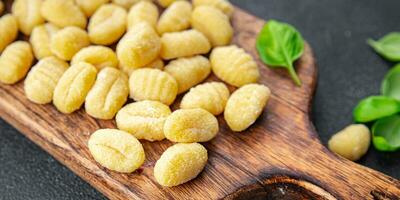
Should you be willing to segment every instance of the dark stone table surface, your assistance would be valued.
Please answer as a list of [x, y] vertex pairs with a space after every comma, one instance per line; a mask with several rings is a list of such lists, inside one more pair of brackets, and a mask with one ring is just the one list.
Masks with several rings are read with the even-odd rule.
[[[352, 122], [352, 110], [359, 100], [370, 95], [379, 94], [380, 83], [386, 72], [395, 64], [385, 61], [371, 50], [366, 44], [366, 38], [378, 38], [391, 31], [400, 31], [400, 0], [394, 0], [243, 0], [231, 0], [234, 4], [264, 19], [275, 19], [287, 22], [297, 27], [313, 48], [316, 56], [319, 68], [319, 78], [317, 91], [314, 100], [312, 118], [324, 144], [326, 144], [331, 135]], [[0, 199], [14, 200], [75, 199], [104, 199], [105, 197], [66, 168], [4, 121], [0, 119]], [[400, 152], [394, 153], [386, 153], [378, 152], [372, 147], [367, 154], [359, 163], [377, 170], [396, 178], [400, 178]]]

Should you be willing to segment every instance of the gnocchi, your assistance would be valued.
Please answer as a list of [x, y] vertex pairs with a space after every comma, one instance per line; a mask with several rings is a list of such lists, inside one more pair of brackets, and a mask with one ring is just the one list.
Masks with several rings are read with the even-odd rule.
[[167, 119], [164, 126], [164, 131], [165, 137], [169, 140], [173, 142], [185, 143], [200, 142], [205, 142], [209, 141], [215, 137], [218, 133], [219, 129], [218, 121], [214, 115], [203, 109], [196, 108], [194, 109], [181, 109], [173, 112]]
[[26, 96], [29, 100], [35, 103], [40, 104], [46, 104], [51, 102], [53, 98], [54, 88], [55, 90], [56, 85], [63, 74], [69, 66], [66, 62], [55, 57], [46, 57], [38, 62], [32, 69], [28, 74], [25, 80], [24, 84], [24, 88]]
[[80, 62], [84, 62], [89, 63], [96, 67], [99, 71], [100, 70], [106, 67], [118, 68], [118, 60], [116, 55], [112, 49], [108, 47], [102, 46], [87, 46], [89, 47], [82, 48], [79, 52], [74, 55], [71, 61], [72, 65]]
[[171, 6], [167, 8], [161, 16], [159, 21], [157, 25], [157, 30], [160, 35], [167, 32], [177, 32], [182, 31], [190, 27], [190, 19], [192, 10], [192, 6], [189, 2], [185, 1], [175, 1]]
[[87, 17], [88, 17], [92, 16], [95, 11], [101, 6], [109, 2], [109, 0], [75, 0], [77, 5], [78, 5]]
[[172, 113], [169, 107], [157, 101], [150, 101], [146, 100], [129, 104], [124, 107], [117, 113], [116, 118], [116, 122], [118, 129], [123, 130], [133, 135], [139, 139], [144, 139], [150, 141], [160, 141], [165, 138], [163, 130], [164, 125], [166, 118]]
[[187, 30], [187, 31], [168, 33], [163, 34], [161, 40], [161, 57], [164, 59], [172, 59], [181, 57], [185, 57], [192, 56], [200, 54], [205, 54], [209, 52], [211, 48], [211, 46], [207, 38], [200, 32], [196, 30]]
[[210, 56], [210, 59], [212, 70], [216, 76], [225, 82], [234, 86], [239, 87], [251, 83], [256, 83], [258, 80], [260, 75], [258, 69], [257, 63], [256, 63], [251, 55], [247, 53], [242, 49], [234, 45], [230, 46], [214, 48]]
[[233, 29], [230, 23], [229, 19], [223, 12], [216, 8], [209, 6], [200, 6], [195, 8], [191, 16], [191, 24], [193, 28], [203, 33], [209, 40], [212, 46], [222, 46], [227, 45], [231, 42], [233, 35]]
[[61, 59], [69, 61], [78, 51], [85, 47], [90, 45], [89, 37], [85, 31], [77, 27], [71, 26], [63, 29], [55, 33], [53, 37], [51, 37], [50, 48], [51, 52], [56, 56]]
[[184, 109], [201, 108], [208, 111], [214, 115], [220, 115], [224, 110], [229, 97], [230, 93], [227, 87], [224, 83], [218, 82], [208, 82], [210, 83], [205, 83], [197, 86], [191, 89], [183, 98], [180, 105], [180, 109]]
[[224, 117], [229, 127], [234, 131], [239, 132], [244, 130], [254, 123], [261, 114], [269, 99], [271, 93], [269, 88], [263, 85], [257, 84], [249, 84], [240, 88], [234, 92], [228, 100], [225, 108]]
[[96, 78], [97, 72], [96, 68], [92, 65], [84, 62], [81, 62], [74, 65], [67, 69], [58, 82], [55, 88], [53, 98], [53, 103], [60, 112], [68, 114], [73, 112], [79, 109], [84, 102], [87, 95], [89, 91], [92, 87], [94, 83]]
[[160, 6], [164, 7], [165, 8], [169, 6], [175, 2], [179, 0], [157, 0]]
[[17, 38], [18, 32], [18, 27], [17, 20], [14, 16], [10, 14], [6, 14], [0, 18], [0, 52], [1, 52], [11, 43]]
[[[129, 9], [134, 5], [139, 2], [141, 1], [145, 1], [145, 0], [112, 0], [113, 3], [123, 7], [128, 10]], [[150, 1], [151, 0], [147, 0], [146, 1]]]
[[42, 4], [42, 0], [15, 0], [12, 5], [12, 14], [17, 18], [19, 29], [26, 35], [30, 35], [34, 27], [44, 23], [45, 22], [40, 12], [40, 9]]
[[93, 133], [90, 137], [88, 143], [89, 150], [94, 159], [101, 165], [111, 170], [124, 173], [130, 173], [134, 171], [140, 167], [144, 163], [145, 159], [145, 153], [142, 144], [133, 136], [126, 132], [114, 129], [100, 129]]
[[126, 28], [126, 22], [127, 14], [126, 10], [118, 6], [111, 4], [106, 4], [102, 6], [94, 13], [89, 22], [88, 29], [89, 36], [92, 43], [102, 45], [108, 45], [112, 44], [122, 37], [125, 32]]
[[0, 57], [0, 82], [7, 84], [13, 84], [19, 81], [24, 78], [32, 64], [33, 60], [33, 55], [31, 47], [27, 42], [22, 41], [18, 41], [13, 43], [6, 47], [6, 48]]
[[128, 30], [139, 23], [144, 22], [146, 22], [153, 27], [156, 27], [157, 22], [159, 15], [158, 7], [151, 2], [147, 1], [140, 1], [140, 2], [131, 7], [127, 19], [127, 26]]
[[216, 8], [221, 10], [222, 12], [228, 16], [230, 16], [233, 14], [234, 8], [231, 3], [227, 0], [193, 0], [192, 2], [194, 7], [203, 6], [203, 5], [212, 6]]
[[88, 114], [95, 118], [102, 119], [112, 119], [125, 103], [129, 94], [128, 77], [124, 73], [119, 70], [114, 68], [106, 67], [101, 70], [97, 75], [97, 79], [92, 88], [89, 92], [86, 98], [85, 103], [85, 109]]
[[[156, 59], [149, 64], [142, 68], [152, 68], [162, 70], [164, 69], [164, 63], [162, 59], [158, 58]], [[123, 66], [120, 66], [121, 70], [127, 74], [129, 75], [136, 69], [130, 69]]]
[[165, 72], [169, 73], [173, 77], [174, 77], [178, 84], [178, 94], [182, 93], [188, 90], [192, 87], [203, 81], [203, 80], [207, 78], [211, 71], [210, 63], [206, 57], [200, 56], [193, 57], [185, 58], [180, 58], [176, 60], [170, 62], [165, 68]]
[[41, 14], [44, 19], [52, 23], [57, 26], [62, 27], [72, 26], [76, 26], [83, 29], [87, 26], [87, 20], [85, 15], [75, 3], [75, 1], [71, 0], [44, 0], [41, 7]]
[[180, 144], [176, 144], [170, 147], [162, 154], [160, 158], [156, 163], [154, 169], [154, 175], [156, 180], [160, 185], [170, 187], [179, 185], [189, 181], [197, 177], [204, 168], [207, 163], [208, 158], [207, 151], [201, 144], [196, 143], [192, 143], [186, 144], [182, 143]]
[[59, 28], [53, 24], [47, 23], [47, 24], [36, 26], [31, 33], [30, 42], [32, 46], [34, 54], [37, 59], [41, 59], [53, 55], [50, 49], [50, 44], [52, 36], [54, 36], [59, 30]]
[[150, 100], [159, 101], [167, 105], [171, 105], [176, 98], [178, 89], [178, 85], [176, 81], [172, 76], [167, 73], [157, 69], [143, 68], [144, 69], [139, 69], [132, 72], [130, 76], [129, 82], [130, 90], [130, 96], [136, 101], [146, 100]]

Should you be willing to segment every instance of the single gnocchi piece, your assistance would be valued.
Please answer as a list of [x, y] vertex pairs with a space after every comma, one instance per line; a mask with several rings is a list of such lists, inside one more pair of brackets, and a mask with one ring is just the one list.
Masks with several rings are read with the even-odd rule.
[[32, 46], [34, 54], [37, 59], [41, 59], [50, 56], [54, 55], [53, 54], [50, 49], [51, 38], [60, 30], [58, 27], [50, 23], [47, 23], [47, 24], [36, 26], [33, 30], [30, 37], [30, 42]]
[[242, 48], [241, 48], [234, 45], [230, 46], [214, 48], [210, 56], [210, 59], [212, 70], [216, 76], [225, 82], [231, 85], [238, 87], [251, 83], [256, 83], [260, 76], [257, 64], [251, 55], [245, 52]]
[[169, 73], [170, 75], [174, 77], [178, 84], [178, 94], [182, 93], [201, 82], [207, 78], [211, 71], [210, 63], [206, 57], [200, 56], [194, 56], [196, 57], [180, 58], [170, 62], [165, 68], [165, 72]]
[[111, 48], [104, 46], [87, 46], [89, 47], [82, 48], [79, 52], [74, 55], [71, 61], [71, 65], [76, 64], [80, 62], [84, 62], [89, 63], [96, 67], [99, 71], [100, 70], [106, 67], [118, 68], [118, 61], [117, 57], [115, 53]]
[[116, 49], [117, 55], [118, 58], [122, 67], [128, 70], [133, 70], [139, 68], [144, 67], [154, 61], [159, 55], [161, 47], [160, 39], [158, 35], [154, 29], [147, 23], [143, 22], [134, 26], [119, 42]]
[[62, 27], [72, 26], [76, 26], [83, 29], [86, 28], [87, 20], [85, 14], [80, 10], [79, 6], [75, 4], [75, 1], [71, 0], [44, 0], [41, 7], [41, 14], [43, 18], [57, 26]]
[[118, 129], [125, 131], [133, 135], [138, 139], [144, 139], [150, 141], [160, 141], [165, 138], [163, 129], [166, 118], [172, 113], [169, 107], [157, 101], [150, 101], [146, 100], [129, 104], [124, 107], [117, 113], [116, 118], [116, 122]]
[[88, 31], [91, 42], [95, 44], [104, 45], [108, 45], [112, 44], [118, 40], [122, 37], [126, 30], [126, 22], [127, 14], [126, 10], [116, 5], [110, 4], [105, 4], [98, 9], [93, 15], [90, 20], [88, 27]]
[[161, 57], [168, 60], [181, 57], [185, 57], [192, 56], [200, 54], [205, 54], [209, 52], [211, 48], [211, 46], [207, 38], [200, 32], [196, 30], [187, 30], [187, 31], [168, 33], [163, 34], [161, 40]]
[[159, 5], [164, 8], [168, 7], [174, 3], [175, 2], [179, 0], [157, 0]]
[[205, 142], [209, 141], [215, 137], [218, 133], [219, 129], [218, 121], [214, 115], [203, 109], [196, 108], [194, 109], [181, 109], [173, 112], [167, 119], [164, 126], [164, 131], [165, 137], [169, 140], [173, 142], [185, 143], [200, 142]]
[[63, 74], [69, 66], [66, 62], [55, 57], [46, 57], [38, 62], [32, 69], [28, 74], [25, 80], [24, 84], [24, 88], [26, 96], [29, 100], [35, 103], [40, 104], [46, 104], [51, 102], [53, 98], [54, 90], [59, 80]]
[[6, 14], [0, 18], [0, 53], [11, 43], [17, 38], [18, 32], [18, 25], [16, 17], [10, 14]]
[[192, 13], [191, 20], [192, 29], [193, 28], [203, 33], [209, 40], [213, 47], [218, 46], [222, 46], [227, 45], [231, 42], [233, 35], [233, 29], [230, 23], [229, 19], [223, 12], [216, 8], [209, 6], [200, 6], [195, 8]]
[[244, 130], [254, 123], [261, 114], [269, 99], [271, 92], [269, 88], [263, 85], [257, 84], [249, 84], [240, 88], [233, 93], [228, 100], [225, 108], [224, 117], [229, 127], [234, 131], [239, 132]]
[[[148, 64], [142, 68], [152, 68], [156, 69], [163, 70], [165, 65], [162, 59], [158, 58], [156, 59], [149, 64]], [[127, 68], [122, 65], [118, 66], [120, 67], [122, 71], [129, 75], [135, 70], [137, 69], [133, 69]]]
[[167, 32], [177, 32], [182, 31], [190, 27], [190, 19], [192, 10], [192, 6], [189, 2], [185, 1], [175, 1], [171, 6], [167, 8], [161, 16], [159, 21], [158, 22], [157, 26], [157, 30], [160, 35]]
[[32, 64], [33, 60], [33, 55], [31, 47], [27, 42], [22, 41], [18, 41], [13, 43], [6, 47], [6, 48], [3, 52], [0, 57], [0, 82], [7, 84], [13, 84], [19, 81], [24, 78]]
[[123, 131], [118, 130], [114, 129], [100, 129], [93, 133], [90, 137], [88, 143], [89, 150], [94, 159], [102, 166], [114, 171], [125, 173], [130, 173], [134, 171], [140, 167], [144, 163], [145, 159], [145, 153], [142, 145], [135, 137], [130, 134]]
[[141, 1], [151, 1], [149, 0], [112, 0], [113, 3], [123, 7], [127, 10], [128, 10], [134, 5], [140, 2]]
[[129, 79], [130, 95], [135, 101], [150, 100], [159, 101], [167, 105], [172, 104], [176, 97], [178, 89], [178, 85], [176, 81], [172, 76], [167, 73], [157, 69], [143, 68], [144, 69], [139, 69], [132, 72]]
[[204, 168], [207, 163], [208, 157], [207, 150], [200, 144], [196, 143], [192, 143], [186, 144], [182, 143], [180, 144], [176, 144], [170, 147], [162, 154], [160, 158], [156, 163], [154, 169], [154, 175], [156, 180], [160, 185], [168, 187], [176, 186], [182, 184], [191, 180], [197, 177]]
[[158, 7], [151, 2], [149, 1], [141, 1], [130, 8], [127, 19], [127, 26], [128, 30], [139, 23], [144, 22], [146, 22], [154, 28], [156, 27], [157, 22], [159, 15]]
[[68, 114], [73, 112], [79, 109], [84, 102], [87, 95], [89, 91], [92, 87], [96, 79], [97, 72], [96, 68], [92, 65], [84, 62], [79, 63], [74, 65], [67, 69], [58, 82], [55, 88], [53, 98], [53, 103], [60, 112]]
[[59, 31], [52, 37], [51, 38], [50, 49], [53, 54], [59, 58], [67, 61], [71, 60], [74, 55], [83, 48], [89, 46], [90, 44], [89, 38], [87, 33], [83, 30], [77, 27], [71, 26], [63, 29]]
[[75, 0], [76, 3], [81, 9], [87, 17], [88, 17], [92, 16], [95, 11], [101, 6], [104, 4], [108, 3], [111, 0]]
[[209, 82], [197, 86], [193, 88], [191, 88], [189, 92], [184, 96], [181, 102], [180, 107], [182, 109], [186, 109], [201, 108], [208, 111], [214, 115], [220, 115], [224, 110], [229, 97], [230, 93], [227, 87], [224, 83], [218, 82]]
[[192, 2], [194, 7], [202, 6], [206, 5], [208, 6], [212, 6], [220, 10], [228, 16], [232, 16], [234, 9], [233, 5], [227, 0], [193, 0]]
[[30, 35], [34, 27], [44, 23], [45, 21], [40, 12], [41, 7], [42, 3], [42, 0], [15, 0], [12, 5], [12, 14], [17, 18], [19, 29], [26, 35]]

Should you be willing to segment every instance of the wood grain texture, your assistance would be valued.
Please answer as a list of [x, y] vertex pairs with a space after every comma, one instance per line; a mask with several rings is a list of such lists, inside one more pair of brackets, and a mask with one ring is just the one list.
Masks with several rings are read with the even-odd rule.
[[[295, 86], [284, 70], [272, 70], [263, 66], [258, 57], [255, 48], [255, 37], [265, 22], [239, 9], [236, 9], [232, 20], [235, 31], [234, 42], [252, 54], [259, 64], [262, 75], [260, 82], [268, 86], [273, 94], [269, 103], [261, 117], [247, 130], [241, 133], [232, 133], [220, 115], [220, 132], [214, 140], [204, 144], [209, 154], [209, 161], [205, 169], [196, 179], [180, 186], [168, 188], [158, 185], [153, 176], [154, 163], [172, 143], [166, 140], [153, 143], [142, 141], [146, 152], [146, 163], [133, 174], [116, 173], [102, 167], [95, 162], [88, 151], [87, 142], [91, 133], [100, 128], [111, 128], [116, 126], [113, 121], [96, 120], [87, 115], [82, 109], [72, 115], [65, 115], [59, 112], [51, 105], [37, 105], [28, 101], [24, 94], [22, 81], [13, 86], [0, 84], [0, 116], [7, 121], [65, 165], [111, 199], [258, 199], [270, 198], [280, 199], [284, 198], [288, 199], [397, 199], [400, 195], [400, 182], [383, 174], [336, 156], [327, 150], [320, 142], [309, 117], [310, 107], [316, 84], [317, 70], [311, 49], [307, 44], [305, 53], [295, 66], [303, 83], [301, 88]], [[279, 192], [282, 188], [288, 192], [283, 198]], [[208, 79], [215, 80], [215, 76]], [[173, 107], [177, 107], [177, 102]]]

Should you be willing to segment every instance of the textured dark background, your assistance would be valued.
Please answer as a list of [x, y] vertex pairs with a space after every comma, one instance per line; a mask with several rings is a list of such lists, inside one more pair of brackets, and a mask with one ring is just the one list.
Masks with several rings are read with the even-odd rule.
[[[234, 4], [264, 19], [277, 19], [292, 24], [300, 30], [306, 40], [310, 42], [315, 52], [319, 67], [319, 76], [318, 87], [313, 106], [313, 119], [324, 145], [330, 137], [334, 133], [351, 123], [351, 111], [359, 100], [367, 96], [379, 93], [380, 83], [384, 75], [393, 63], [386, 62], [374, 53], [365, 43], [367, 37], [378, 38], [391, 31], [400, 31], [400, 0], [394, 0], [285, 0], [231, 0]], [[0, 199], [14, 200], [37, 199], [104, 199], [102, 195], [34, 144], [5, 122], [0, 119]], [[380, 171], [396, 178], [400, 178], [400, 153], [380, 153], [371, 148], [369, 152], [359, 163]]]

